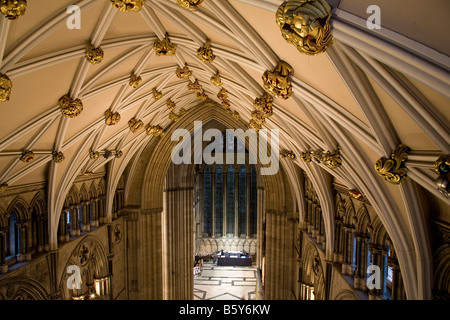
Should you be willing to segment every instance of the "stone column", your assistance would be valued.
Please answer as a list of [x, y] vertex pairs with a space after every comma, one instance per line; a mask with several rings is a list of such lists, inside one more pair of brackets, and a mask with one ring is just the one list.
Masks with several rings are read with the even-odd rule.
[[81, 206], [82, 208], [82, 221], [81, 230], [82, 232], [86, 232], [90, 230], [89, 219], [88, 220], [89, 212], [89, 203], [87, 202], [83, 202]]

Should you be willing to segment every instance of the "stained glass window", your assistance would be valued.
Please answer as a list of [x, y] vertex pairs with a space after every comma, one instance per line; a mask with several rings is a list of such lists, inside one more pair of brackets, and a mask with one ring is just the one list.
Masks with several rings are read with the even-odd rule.
[[215, 233], [218, 234], [222, 234], [223, 232], [223, 173], [222, 169], [220, 165], [218, 165], [216, 169], [215, 194]]
[[227, 178], [227, 216], [227, 233], [232, 234], [234, 233], [235, 227], [235, 178], [234, 169], [231, 165], [228, 167]]
[[246, 234], [247, 232], [246, 228], [247, 224], [247, 202], [246, 187], [247, 189], [246, 182], [246, 169], [244, 165], [241, 165], [239, 172], [239, 203], [238, 207], [239, 221], [238, 223], [239, 227], [239, 234]]

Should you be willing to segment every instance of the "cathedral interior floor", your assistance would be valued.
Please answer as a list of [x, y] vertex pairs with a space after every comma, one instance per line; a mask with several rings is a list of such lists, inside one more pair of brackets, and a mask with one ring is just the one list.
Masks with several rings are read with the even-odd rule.
[[203, 264], [201, 275], [194, 279], [194, 300], [255, 300], [256, 276], [256, 267], [244, 266], [217, 266], [211, 262], [208, 262]]

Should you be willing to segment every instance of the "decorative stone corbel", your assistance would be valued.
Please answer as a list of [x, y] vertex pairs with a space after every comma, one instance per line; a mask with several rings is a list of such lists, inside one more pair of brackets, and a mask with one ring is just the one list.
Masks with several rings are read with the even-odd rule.
[[389, 159], [384, 157], [380, 158], [375, 164], [375, 169], [379, 176], [383, 178], [388, 182], [392, 184], [400, 184], [407, 174], [408, 169], [406, 168], [405, 163], [407, 159], [409, 147], [401, 144], [396, 147], [396, 149], [391, 153], [391, 157]]

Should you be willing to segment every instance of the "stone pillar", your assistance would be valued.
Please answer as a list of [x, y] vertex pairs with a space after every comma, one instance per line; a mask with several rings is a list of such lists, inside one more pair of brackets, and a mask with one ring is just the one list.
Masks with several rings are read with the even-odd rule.
[[[163, 274], [164, 274], [163, 291], [165, 300], [189, 300], [193, 299], [193, 269], [194, 263], [193, 240], [193, 210], [192, 206], [193, 186], [192, 187], [172, 188], [168, 189], [164, 192], [163, 231]], [[173, 174], [178, 173], [175, 169]], [[173, 173], [169, 171], [169, 175]]]
[[[79, 211], [79, 204], [76, 204], [71, 207], [72, 213], [72, 236], [77, 236], [81, 234], [80, 230]], [[69, 240], [67, 237], [67, 241]]]
[[246, 234], [246, 238], [248, 238], [252, 236], [251, 234], [250, 225], [250, 220], [251, 200], [251, 174], [250, 170], [247, 170], [246, 177], [246, 205], [247, 219]]
[[403, 282], [399, 265], [397, 258], [395, 256], [393, 257], [391, 256], [387, 258], [388, 266], [392, 268], [393, 274], [392, 279], [392, 283], [391, 296], [392, 300], [402, 300], [406, 299], [406, 297]]
[[84, 232], [90, 231], [89, 218], [89, 203], [87, 202], [83, 202], [81, 206], [82, 208], [82, 219], [81, 223], [82, 223], [81, 227], [81, 231]]
[[6, 255], [5, 248], [7, 241], [6, 242], [6, 237], [7, 231], [6, 233], [6, 228], [2, 228], [1, 230], [0, 228], [0, 274], [2, 274], [7, 273], [8, 269], [8, 265], [6, 263]]
[[387, 253], [382, 246], [375, 244], [369, 244], [369, 249], [372, 255], [372, 257], [373, 265], [378, 266], [380, 269], [380, 284], [381, 288], [379, 289], [375, 288], [369, 290], [369, 300], [380, 300], [382, 299], [383, 291], [385, 285], [384, 270], [384, 255]]
[[237, 238], [239, 237], [239, 169], [235, 168], [234, 173], [234, 200], [235, 205], [234, 206], [234, 237]]
[[97, 227], [99, 226], [99, 222], [98, 218], [99, 214], [99, 199], [97, 198], [95, 198], [91, 200], [92, 208], [92, 217], [91, 226], [92, 228]]
[[366, 279], [367, 265], [367, 244], [369, 240], [365, 235], [361, 234], [355, 234], [356, 240], [356, 268], [354, 276], [354, 288], [363, 291], [367, 291]]
[[67, 225], [66, 220], [69, 209], [64, 209], [60, 216], [60, 221], [58, 227], [58, 240], [61, 244], [62, 243], [66, 241], [66, 233]]
[[222, 214], [223, 218], [222, 223], [223, 221], [223, 228], [222, 235], [224, 236], [228, 234], [228, 229], [227, 231], [228, 223], [227, 205], [228, 195], [228, 168], [224, 167], [223, 170], [223, 175], [222, 179], [223, 183], [222, 187], [223, 193], [223, 209]]
[[211, 201], [212, 221], [212, 228], [211, 237], [214, 238], [216, 233], [216, 218], [215, 201], [216, 189], [215, 174], [215, 170], [211, 170], [211, 189], [212, 187], [211, 194]]

